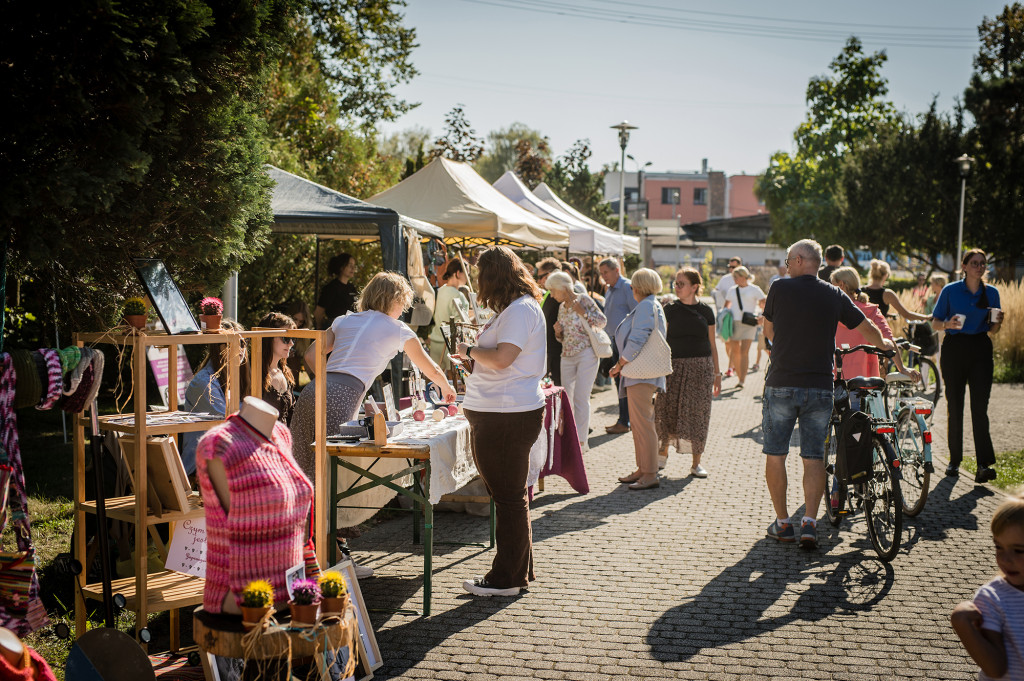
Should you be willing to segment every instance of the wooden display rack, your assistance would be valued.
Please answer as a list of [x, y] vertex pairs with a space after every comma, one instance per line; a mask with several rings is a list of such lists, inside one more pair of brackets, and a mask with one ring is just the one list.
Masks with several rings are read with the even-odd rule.
[[[147, 424], [147, 416], [161, 413], [147, 411], [147, 348], [155, 346], [168, 348], [168, 410], [179, 410], [177, 377], [178, 345], [228, 345], [226, 405], [228, 415], [237, 412], [240, 402], [240, 350], [243, 339], [250, 339], [250, 393], [261, 397], [261, 339], [267, 336], [320, 339], [314, 370], [317, 376], [325, 376], [326, 356], [322, 331], [298, 329], [274, 329], [234, 333], [220, 333], [172, 336], [165, 333], [76, 333], [73, 338], [75, 346], [110, 344], [132, 349], [133, 410], [129, 413], [99, 417], [99, 429], [133, 434], [136, 443], [146, 442], [149, 437], [209, 430], [225, 420], [207, 420], [168, 424]], [[151, 536], [161, 556], [166, 559], [167, 549], [155, 527], [160, 524], [205, 516], [199, 496], [191, 493], [187, 509], [154, 516], [150, 510], [147, 495], [147, 476], [146, 447], [134, 447], [134, 495], [106, 499], [107, 518], [133, 523], [136, 549], [132, 560], [135, 576], [112, 580], [112, 593], [125, 595], [127, 607], [136, 613], [135, 634], [147, 625], [149, 613], [169, 610], [171, 614], [170, 648], [173, 652], [180, 649], [178, 608], [203, 604], [204, 579], [173, 571], [148, 572], [148, 541]], [[75, 595], [76, 638], [86, 633], [87, 611], [85, 599], [103, 600], [102, 583], [86, 583], [88, 568], [85, 525], [87, 513], [96, 514], [96, 501], [85, 499], [86, 481], [85, 461], [87, 417], [80, 413], [73, 424], [74, 448], [75, 555], [85, 568], [77, 578], [80, 586]], [[316, 473], [314, 504], [326, 508], [327, 459], [326, 454], [326, 382], [318, 381], [315, 396]], [[315, 533], [319, 561], [324, 565], [327, 519], [323, 513], [317, 513]], [[135, 417], [131, 424], [111, 422], [124, 417]]]

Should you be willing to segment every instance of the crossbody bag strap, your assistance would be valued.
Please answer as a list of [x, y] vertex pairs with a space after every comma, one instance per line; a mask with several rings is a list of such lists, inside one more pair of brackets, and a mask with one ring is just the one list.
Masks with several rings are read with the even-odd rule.
[[736, 295], [741, 315], [744, 311], [742, 302], [742, 298], [740, 289], [737, 284], [734, 288], [737, 295]]

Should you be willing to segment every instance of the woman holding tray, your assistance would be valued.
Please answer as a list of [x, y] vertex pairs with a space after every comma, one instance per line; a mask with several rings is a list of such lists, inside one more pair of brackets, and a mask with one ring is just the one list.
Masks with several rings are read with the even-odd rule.
[[505, 246], [493, 246], [479, 257], [478, 300], [497, 314], [480, 331], [475, 347], [461, 342], [458, 347], [459, 358], [471, 359], [473, 367], [467, 382], [464, 411], [471, 428], [471, 446], [476, 467], [494, 501], [496, 512], [496, 551], [491, 570], [486, 575], [464, 581], [463, 589], [477, 596], [515, 596], [534, 579], [527, 481], [529, 470], [529, 453], [542, 428], [545, 400], [540, 383], [546, 371], [546, 323], [539, 301], [542, 293], [529, 270], [512, 250]]

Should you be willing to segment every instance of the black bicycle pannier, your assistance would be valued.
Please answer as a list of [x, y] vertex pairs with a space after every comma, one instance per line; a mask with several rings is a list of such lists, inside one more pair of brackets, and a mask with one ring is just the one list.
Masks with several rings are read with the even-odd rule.
[[930, 324], [918, 324], [914, 326], [911, 342], [915, 345], [921, 348], [920, 354], [927, 356], [933, 355], [938, 348], [938, 333], [931, 328]]
[[840, 425], [840, 436], [838, 457], [843, 463], [842, 469], [845, 473], [845, 479], [848, 484], [854, 484], [866, 482], [871, 477], [873, 466], [873, 445], [872, 438], [873, 430], [870, 416], [864, 412], [850, 410], [844, 416]]

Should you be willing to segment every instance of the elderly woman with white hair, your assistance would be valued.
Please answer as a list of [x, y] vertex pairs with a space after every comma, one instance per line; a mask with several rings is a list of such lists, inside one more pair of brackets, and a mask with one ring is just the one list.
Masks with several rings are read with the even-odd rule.
[[[666, 388], [666, 376], [645, 379], [622, 376], [618, 396], [627, 398], [631, 430], [634, 442], [637, 470], [630, 474], [619, 478], [620, 482], [629, 483], [629, 489], [640, 490], [659, 487], [658, 464], [659, 440], [655, 425], [654, 395], [658, 392], [664, 392]], [[615, 332], [615, 342], [621, 350], [619, 360], [609, 373], [613, 377], [619, 375], [626, 364], [636, 359], [653, 334], [660, 334], [662, 343], [666, 344], [667, 322], [664, 311], [656, 296], [663, 287], [660, 275], [651, 269], [641, 268], [635, 272], [631, 280], [632, 290], [637, 305], [618, 326]]]
[[581, 450], [587, 452], [590, 420], [590, 394], [598, 372], [599, 360], [592, 346], [589, 328], [603, 329], [608, 319], [589, 296], [576, 290], [572, 276], [563, 271], [550, 274], [546, 281], [546, 287], [560, 304], [554, 330], [557, 338], [562, 345], [560, 364], [562, 384], [571, 403]]

